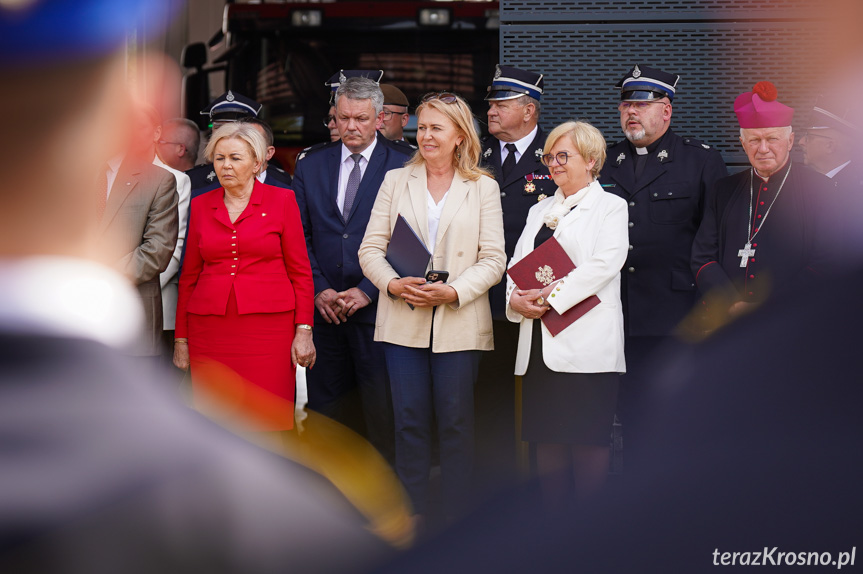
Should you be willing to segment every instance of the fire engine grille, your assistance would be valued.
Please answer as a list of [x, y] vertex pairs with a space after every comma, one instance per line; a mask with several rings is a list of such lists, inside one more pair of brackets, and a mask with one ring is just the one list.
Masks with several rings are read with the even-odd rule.
[[[598, 127], [610, 142], [622, 138], [617, 109], [618, 94], [613, 85], [637, 62], [681, 75], [674, 104], [673, 129], [680, 135], [697, 137], [718, 148], [729, 164], [744, 164], [746, 160], [738, 141], [738, 126], [733, 110], [733, 101], [738, 94], [750, 90], [758, 80], [772, 80], [777, 86], [781, 100], [796, 109], [795, 128], [803, 126], [817, 94], [818, 84], [813, 80], [824, 67], [826, 55], [825, 24], [817, 21], [752, 21], [640, 22], [638, 10], [624, 14], [628, 21], [586, 23], [562, 22], [535, 24], [518, 23], [508, 18], [522, 10], [543, 10], [543, 2], [503, 0], [502, 4], [501, 59], [503, 63], [544, 73], [545, 79], [541, 123], [546, 130], [570, 119], [585, 119]], [[726, 4], [730, 2], [683, 0], [663, 3], [693, 9], [697, 6]], [[578, 6], [587, 2], [557, 3], [557, 12], [575, 19]], [[636, 7], [647, 2], [593, 2], [617, 9], [624, 4]], [[770, 2], [753, 0], [736, 4], [764, 7]]]

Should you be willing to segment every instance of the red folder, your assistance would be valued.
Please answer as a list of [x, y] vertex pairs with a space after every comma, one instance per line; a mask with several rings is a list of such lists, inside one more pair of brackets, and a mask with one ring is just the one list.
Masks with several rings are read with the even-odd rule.
[[[576, 267], [557, 240], [553, 236], [535, 249], [523, 259], [511, 267], [507, 272], [518, 288], [523, 290], [534, 289], [542, 289], [552, 282], [563, 278]], [[555, 336], [567, 327], [599, 304], [600, 300], [596, 295], [592, 295], [572, 307], [561, 315], [551, 307], [541, 318], [551, 335]]]

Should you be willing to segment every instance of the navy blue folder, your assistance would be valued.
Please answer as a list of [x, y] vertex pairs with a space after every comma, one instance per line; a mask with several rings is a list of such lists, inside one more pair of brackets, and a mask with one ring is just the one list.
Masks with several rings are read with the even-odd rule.
[[400, 277], [424, 277], [431, 255], [424, 243], [400, 213], [392, 233], [386, 256], [387, 260]]

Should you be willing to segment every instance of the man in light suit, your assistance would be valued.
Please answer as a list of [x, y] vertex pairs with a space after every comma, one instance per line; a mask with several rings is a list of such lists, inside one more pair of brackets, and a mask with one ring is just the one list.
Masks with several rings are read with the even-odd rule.
[[153, 158], [148, 158], [132, 145], [125, 156], [110, 160], [100, 182], [103, 187], [97, 190], [97, 207], [98, 227], [109, 263], [128, 277], [136, 287], [144, 305], [146, 320], [140, 339], [131, 353], [136, 356], [158, 357], [162, 351], [163, 312], [160, 274], [167, 269], [172, 260], [179, 234], [178, 196], [175, 177], [169, 172], [152, 164]]
[[318, 356], [316, 367], [307, 374], [309, 407], [341, 422], [359, 424], [351, 419], [352, 395], [358, 390], [368, 439], [389, 461], [394, 460], [393, 417], [384, 357], [380, 344], [373, 342], [378, 290], [362, 273], [358, 260], [358, 252], [378, 190], [387, 171], [403, 166], [412, 151], [406, 144], [388, 140], [377, 132], [383, 117], [383, 96], [376, 81], [360, 77], [352, 77], [340, 83], [336, 96], [337, 119], [341, 140], [310, 150], [298, 160], [293, 183], [302, 218], [315, 284], [317, 317], [315, 322], [314, 341]]
[[175, 169], [164, 163], [157, 153], [157, 145], [163, 134], [161, 116], [154, 106], [139, 102], [133, 113], [134, 132], [133, 136], [135, 156], [145, 160], [150, 159], [152, 164], [169, 172], [174, 176], [178, 198], [178, 231], [176, 244], [167, 267], [160, 274], [159, 279], [162, 295], [163, 333], [163, 353], [167, 364], [171, 366], [172, 361], [180, 263], [185, 241], [190, 201], [191, 183], [189, 176], [181, 171]]

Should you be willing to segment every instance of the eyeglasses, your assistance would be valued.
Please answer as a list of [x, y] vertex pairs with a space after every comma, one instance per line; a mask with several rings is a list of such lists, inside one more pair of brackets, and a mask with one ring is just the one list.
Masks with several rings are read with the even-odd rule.
[[389, 121], [393, 116], [394, 115], [404, 115], [408, 113], [407, 111], [403, 112], [399, 112], [387, 110], [383, 110], [384, 120]]
[[645, 111], [652, 104], [660, 104], [665, 105], [670, 103], [666, 102], [653, 100], [654, 101], [638, 101], [634, 102], [624, 101], [619, 103], [618, 108], [619, 111], [625, 111], [631, 108], [635, 108], [638, 111]]
[[323, 118], [322, 122], [324, 126], [325, 127], [329, 128], [329, 124], [333, 122], [336, 120], [335, 116], [330, 115]]
[[458, 99], [458, 96], [452, 93], [448, 92], [432, 92], [427, 94], [422, 98], [421, 103], [425, 103], [435, 99], [439, 100], [444, 103], [451, 104], [455, 103]]
[[546, 154], [541, 157], [541, 160], [543, 164], [549, 167], [554, 164], [555, 159], [560, 166], [566, 165], [569, 155], [567, 152], [559, 152], [556, 154]]

